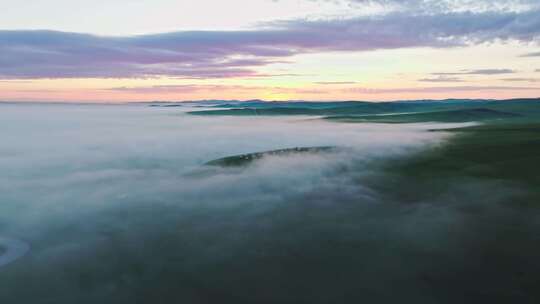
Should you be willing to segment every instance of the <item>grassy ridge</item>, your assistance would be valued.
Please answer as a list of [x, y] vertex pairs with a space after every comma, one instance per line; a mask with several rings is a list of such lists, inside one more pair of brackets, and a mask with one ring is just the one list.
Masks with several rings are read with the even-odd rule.
[[[349, 118], [366, 119], [366, 115], [413, 113], [423, 113], [453, 111], [458, 111], [458, 113], [449, 113], [451, 117], [453, 114], [464, 115], [471, 115], [467, 119], [473, 120], [482, 115], [482, 111], [510, 112], [516, 114], [530, 114], [530, 110], [536, 114], [540, 114], [540, 99], [517, 99], [505, 101], [476, 101], [464, 100], [430, 101], [385, 102], [381, 103], [357, 102], [342, 102], [328, 103], [306, 102], [262, 102], [240, 103], [232, 105], [225, 104], [212, 107], [212, 111], [191, 111], [190, 115], [215, 116], [227, 116], [288, 115], [308, 115], [334, 117], [338, 118], [345, 116]], [[442, 117], [434, 117], [438, 120]], [[460, 114], [459, 110], [465, 112]], [[472, 112], [467, 114], [468, 110]]]
[[329, 152], [335, 149], [335, 147], [323, 146], [325, 147], [300, 147], [261, 152], [251, 153], [227, 157], [214, 160], [206, 163], [205, 165], [212, 166], [233, 167], [237, 167], [246, 166], [257, 160], [258, 160], [266, 156], [284, 156], [296, 154]]

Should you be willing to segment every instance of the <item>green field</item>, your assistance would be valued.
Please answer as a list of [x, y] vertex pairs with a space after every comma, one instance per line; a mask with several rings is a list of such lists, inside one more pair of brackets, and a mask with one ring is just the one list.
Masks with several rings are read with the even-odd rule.
[[[490, 100], [457, 100], [435, 101], [430, 100], [418, 101], [384, 102], [380, 103], [366, 102], [340, 102], [328, 103], [306, 102], [248, 102], [215, 106], [208, 110], [190, 111], [190, 115], [209, 116], [261, 116], [294, 115], [323, 116], [333, 119], [341, 119], [365, 121], [373, 120], [395, 122], [406, 122], [430, 120], [437, 121], [469, 121], [502, 118], [507, 118], [511, 116], [528, 115], [540, 115], [540, 99], [517, 99], [500, 101]], [[409, 121], [405, 116], [412, 115]], [[385, 115], [382, 117], [376, 117], [379, 115]], [[383, 117], [389, 115], [392, 117]]]
[[[412, 155], [372, 163], [370, 167], [379, 173], [357, 181], [382, 195], [379, 200], [387, 206], [395, 206], [393, 211], [374, 211], [374, 217], [386, 217], [396, 225], [400, 226], [402, 221], [406, 221], [405, 236], [408, 229], [432, 229], [434, 234], [439, 233], [441, 237], [421, 246], [412, 245], [403, 240], [384, 246], [375, 242], [367, 242], [372, 250], [394, 248], [404, 254], [401, 258], [406, 261], [414, 257], [426, 259], [426, 263], [417, 263], [416, 277], [410, 277], [411, 282], [419, 282], [432, 290], [433, 297], [445, 303], [471, 301], [498, 303], [537, 303], [540, 299], [537, 286], [540, 269], [540, 173], [540, 119], [538, 103], [511, 102], [505, 103], [500, 102], [489, 106], [429, 111], [411, 114], [330, 116], [326, 118], [337, 123], [344, 122], [408, 123], [429, 122], [479, 122], [475, 126], [431, 132], [450, 132], [453, 136], [443, 144]], [[362, 219], [364, 210], [350, 207], [348, 216], [336, 216], [336, 222], [346, 223], [353, 218]], [[335, 247], [352, 246], [347, 251], [351, 254], [363, 255], [352, 243], [334, 240]], [[219, 162], [237, 164], [241, 156], [223, 159]], [[420, 231], [417, 237], [422, 238], [430, 231]], [[350, 169], [341, 173], [345, 175], [351, 174]], [[325, 253], [320, 255], [333, 256], [329, 252]], [[378, 237], [384, 240], [384, 234]]]
[[[369, 211], [371, 217], [386, 221], [390, 232], [378, 232], [377, 241], [362, 238], [370, 253], [379, 250], [393, 262], [396, 257], [385, 251], [391, 248], [400, 252], [400, 259], [414, 263], [416, 268], [410, 271], [410, 282], [415, 289], [422, 285], [431, 290], [432, 297], [443, 303], [486, 303], [537, 303], [540, 299], [537, 286], [540, 269], [540, 173], [540, 104], [535, 101], [508, 101], [504, 102], [485, 102], [478, 108], [478, 103], [450, 105], [428, 105], [414, 113], [387, 113], [383, 115], [360, 114], [328, 115], [324, 118], [337, 123], [395, 123], [450, 122], [477, 122], [475, 126], [433, 131], [453, 134], [444, 143], [415, 154], [372, 162], [366, 168], [376, 173], [357, 178], [359, 185], [366, 186], [378, 193], [380, 206]], [[334, 210], [325, 215], [319, 214], [320, 210], [310, 210], [311, 217], [322, 219], [333, 215], [337, 224], [355, 226], [354, 219], [366, 220], [365, 209], [352, 205], [345, 215]], [[360, 256], [364, 255], [358, 241], [332, 240], [336, 250]], [[236, 156], [216, 161], [223, 165], [238, 165], [244, 156]], [[305, 247], [306, 251], [315, 256], [335, 256], [329, 252], [312, 251]], [[354, 175], [355, 165], [341, 172], [342, 176]], [[403, 229], [403, 239], [395, 239], [394, 229]], [[433, 235], [439, 236], [421, 245], [415, 243]], [[338, 269], [345, 267], [334, 260], [330, 265]], [[345, 271], [344, 275], [351, 281], [354, 271]], [[269, 114], [280, 109], [264, 110], [257, 112]], [[309, 110], [301, 114], [311, 111], [329, 113], [328, 109]], [[249, 163], [266, 154], [256, 153]], [[383, 273], [372, 279], [376, 281], [386, 277]], [[237, 114], [255, 110], [231, 110]], [[387, 238], [394, 243], [380, 244]], [[232, 114], [224, 110], [214, 114]], [[303, 111], [295, 108], [288, 113]]]

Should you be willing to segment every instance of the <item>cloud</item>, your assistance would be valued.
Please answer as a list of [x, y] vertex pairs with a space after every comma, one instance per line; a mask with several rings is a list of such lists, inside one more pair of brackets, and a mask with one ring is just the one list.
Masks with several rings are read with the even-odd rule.
[[540, 79], [536, 78], [519, 78], [515, 77], [517, 78], [508, 78], [502, 79], [500, 80], [511, 82], [539, 82], [540, 80]]
[[[539, 7], [539, 3], [535, 0], [336, 0], [346, 2], [352, 5], [364, 6], [366, 5], [373, 6], [377, 6], [391, 10], [420, 11], [428, 13], [474, 11], [472, 12], [485, 11], [518, 11], [534, 9]], [[315, 1], [337, 1], [335, 0], [312, 0]]]
[[540, 57], [540, 52], [532, 52], [534, 53], [529, 53], [521, 55], [520, 57]]
[[312, 88], [292, 88], [284, 87], [236, 85], [203, 85], [187, 84], [185, 85], [160, 85], [146, 86], [124, 87], [117, 87], [106, 89], [104, 90], [108, 91], [125, 92], [141, 94], [185, 94], [201, 92], [213, 92], [217, 91], [222, 92], [230, 92], [255, 94], [262, 91], [273, 94], [311, 94], [309, 95], [318, 94], [328, 94], [329, 92]]
[[191, 93], [195, 92], [216, 90], [223, 91], [235, 90], [248, 91], [253, 91], [260, 90], [261, 87], [254, 86], [232, 85], [197, 85], [187, 84], [185, 85], [159, 85], [147, 86], [125, 87], [117, 87], [106, 89], [104, 90], [111, 91], [116, 91], [136, 93], [149, 94], [163, 93], [180, 94]]
[[481, 69], [477, 70], [474, 70], [466, 72], [467, 75], [494, 75], [507, 74], [511, 74], [515, 73], [515, 71], [510, 69]]
[[461, 75], [494, 75], [507, 74], [511, 74], [516, 73], [516, 71], [509, 69], [477, 69], [475, 70], [465, 70], [458, 72], [448, 72], [436, 73], [432, 73], [432, 75], [444, 76]]
[[6, 80], [0, 79], [0, 83], [17, 84], [28, 84], [33, 82], [30, 80], [8, 80], [10, 79]]
[[540, 91], [540, 87], [526, 87], [504, 86], [442, 86], [440, 87], [426, 87], [404, 88], [377, 89], [365, 88], [353, 88], [345, 89], [349, 92], [359, 93], [364, 94], [377, 94], [400, 93], [444, 93], [467, 92], [492, 91]]
[[456, 77], [450, 77], [442, 75], [438, 76], [440, 77], [432, 78], [426, 78], [420, 79], [417, 81], [426, 82], [464, 82], [464, 80], [460, 78]]
[[184, 78], [258, 77], [257, 67], [278, 63], [284, 63], [284, 59], [299, 54], [335, 51], [364, 51], [418, 47], [442, 48], [478, 44], [487, 42], [513, 40], [525, 42], [537, 42], [540, 36], [540, 10], [522, 12], [458, 12], [416, 15], [402, 12], [379, 16], [316, 20], [292, 20], [266, 23], [255, 29], [239, 31], [189, 31], [122, 37], [107, 37], [85, 34], [48, 31], [0, 31], [0, 78], [8, 79], [55, 78], [143, 78], [164, 76]]
[[342, 85], [353, 84], [357, 84], [357, 82], [351, 81], [320, 81], [318, 82], [314, 82], [315, 84], [322, 85]]
[[[299, 88], [277, 87], [254, 86], [238, 85], [162, 85], [148, 86], [126, 87], [118, 87], [105, 89], [109, 91], [117, 91], [144, 94], [157, 94], [161, 93], [174, 94], [185, 94], [199, 92], [210, 92], [214, 91], [227, 92], [233, 91], [238, 92], [253, 93], [263, 91], [273, 94], [315, 94], [346, 93], [373, 94], [404, 93], [441, 93], [464, 92], [491, 91], [540, 91], [540, 87], [504, 86], [447, 86], [425, 87], [399, 88], [393, 88], [383, 89], [363, 87], [356, 87], [338, 88], [334, 90], [319, 90], [315, 88]], [[434, 83], [439, 81], [430, 81]], [[444, 80], [439, 82], [445, 82]]]
[[248, 77], [257, 74], [249, 68], [271, 64], [270, 60], [289, 55], [289, 51], [276, 49], [270, 46], [262, 48], [241, 42], [242, 39], [254, 40], [253, 34], [239, 32], [229, 35], [235, 37], [221, 37], [222, 33], [216, 32], [185, 32], [129, 37], [104, 37], [82, 34], [47, 31], [0, 31], [0, 50], [3, 55], [0, 60], [0, 77], [9, 78], [60, 78], [83, 77], [153, 77], [165, 75], [175, 77], [196, 78]]

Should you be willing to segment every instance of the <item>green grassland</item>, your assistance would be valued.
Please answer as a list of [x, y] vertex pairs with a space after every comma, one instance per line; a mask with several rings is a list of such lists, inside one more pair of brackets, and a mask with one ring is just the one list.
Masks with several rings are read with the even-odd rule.
[[[420, 153], [379, 163], [384, 173], [361, 182], [383, 195], [385, 201], [410, 206], [410, 210], [424, 209], [433, 213], [433, 220], [440, 224], [448, 215], [448, 223], [437, 227], [445, 227], [444, 244], [454, 244], [455, 249], [446, 253], [438, 250], [436, 242], [424, 252], [418, 254], [434, 260], [444, 261], [452, 272], [440, 271], [424, 274], [424, 282], [432, 288], [438, 298], [451, 302], [471, 301], [497, 303], [536, 303], [540, 301], [537, 285], [540, 268], [540, 167], [540, 103], [503, 102], [472, 109], [457, 109], [385, 116], [343, 117], [329, 117], [334, 122], [383, 122], [388, 123], [445, 122], [480, 122], [475, 126], [445, 130], [433, 130], [433, 132], [449, 132], [453, 135], [444, 143]], [[441, 210], [447, 210], [446, 217], [440, 217]]]
[[[384, 218], [389, 217], [388, 230], [403, 229], [403, 235], [415, 234], [414, 229], [422, 229], [414, 239], [418, 238], [419, 245], [410, 239], [400, 240], [391, 239], [392, 243], [384, 243], [385, 233], [374, 237], [382, 243], [364, 241], [368, 247], [356, 247], [358, 243], [333, 240], [335, 250], [362, 257], [368, 252], [382, 250], [384, 256], [392, 256], [392, 248], [399, 252], [400, 259], [415, 263], [409, 281], [415, 289], [421, 286], [431, 291], [431, 296], [443, 303], [539, 303], [540, 295], [537, 290], [538, 276], [540, 272], [540, 169], [540, 121], [533, 116], [520, 114], [488, 119], [476, 126], [445, 130], [433, 130], [433, 132], [449, 132], [453, 134], [445, 143], [408, 156], [375, 161], [371, 165], [377, 173], [357, 180], [363, 186], [367, 186], [380, 195], [379, 207], [375, 207], [367, 218], [376, 218], [384, 226]], [[353, 205], [347, 209], [346, 215], [334, 210], [327, 214], [337, 213], [335, 221], [344, 225], [363, 225], [357, 222], [367, 220], [363, 204]], [[226, 158], [211, 163], [216, 165], [235, 166], [248, 164], [266, 154], [257, 152], [244, 161], [245, 156]], [[317, 209], [306, 211], [314, 218], [324, 218]], [[331, 252], [314, 252], [304, 249], [316, 256], [334, 256]], [[431, 234], [440, 236], [423, 244], [423, 237]], [[343, 274], [351, 282], [354, 270]], [[332, 260], [332, 267], [347, 267]], [[382, 273], [373, 277], [375, 282], [386, 275]], [[393, 265], [405, 269], [407, 265]], [[354, 165], [347, 170], [356, 170]], [[350, 262], [351, 257], [342, 258]]]
[[[473, 121], [479, 119], [483, 120], [489, 118], [503, 118], [509, 115], [519, 115], [535, 113], [540, 115], [540, 99], [516, 99], [499, 101], [491, 100], [483, 100], [409, 101], [376, 103], [372, 102], [354, 102], [350, 101], [329, 103], [307, 102], [249, 102], [234, 104], [225, 104], [212, 107], [212, 110], [191, 111], [189, 115], [212, 116], [247, 116], [300, 115], [325, 116], [331, 119], [341, 119], [367, 121], [376, 120], [382, 122], [386, 120], [390, 122], [409, 122], [405, 116], [426, 113], [419, 117], [411, 116], [415, 122], [427, 119], [432, 119], [436, 121]], [[379, 115], [397, 115], [394, 117], [376, 117]]]
[[[407, 158], [388, 162], [388, 170], [399, 172], [407, 172], [407, 178], [398, 182], [403, 184], [414, 183], [432, 183], [431, 188], [444, 186], [443, 179], [459, 176], [510, 181], [538, 190], [534, 197], [523, 199], [531, 204], [538, 201], [540, 189], [540, 103], [536, 100], [514, 100], [510, 101], [480, 101], [437, 103], [433, 102], [413, 103], [418, 112], [377, 115], [331, 115], [324, 118], [334, 122], [389, 123], [450, 122], [479, 122], [479, 125], [462, 128], [443, 130], [433, 130], [433, 132], [449, 132], [455, 135], [445, 144]], [[314, 147], [279, 150], [227, 157], [209, 162], [208, 165], [235, 166], [248, 164], [266, 155], [330, 151], [333, 147]], [[409, 190], [415, 187], [400, 186], [388, 192], [411, 200], [422, 199], [426, 191]], [[353, 103], [347, 101], [342, 108], [338, 106], [331, 108], [327, 105], [314, 109], [319, 112], [330, 111], [346, 111], [357, 106]], [[243, 111], [248, 109], [233, 109], [229, 110], [210, 111], [211, 115], [222, 114], [227, 111]], [[401, 107], [386, 102], [382, 107]], [[277, 111], [287, 107], [285, 104], [275, 108], [269, 108]], [[296, 105], [294, 111], [304, 111], [306, 109]], [[359, 107], [364, 107], [366, 103], [361, 103]], [[196, 112], [197, 116], [204, 112]], [[374, 105], [375, 109], [382, 106]]]
[[447, 143], [430, 149], [421, 153], [397, 160], [389, 161], [384, 165], [387, 171], [392, 173], [394, 177], [390, 182], [380, 183], [379, 187], [385, 188], [383, 192], [406, 201], [420, 201], [428, 199], [446, 189], [456, 180], [479, 180], [506, 183], [525, 190], [513, 199], [512, 205], [523, 205], [540, 207], [540, 123], [504, 121], [506, 122], [493, 122], [477, 126], [441, 131], [456, 133]]
[[[384, 195], [388, 201], [396, 201], [413, 206], [426, 206], [453, 210], [459, 220], [454, 220], [448, 229], [457, 231], [454, 241], [457, 251], [446, 257], [449, 267], [456, 267], [452, 275], [446, 274], [441, 277], [428, 276], [426, 281], [436, 289], [443, 290], [443, 286], [470, 286], [466, 298], [476, 297], [479, 301], [491, 297], [498, 303], [508, 303], [518, 300], [524, 303], [537, 303], [540, 299], [536, 286], [540, 269], [540, 233], [540, 121], [530, 117], [490, 121], [478, 126], [447, 130], [455, 134], [447, 143], [415, 155], [383, 163], [385, 175], [366, 181], [371, 187]], [[446, 294], [445, 298], [450, 299], [457, 294]]]
[[[390, 280], [392, 271], [406, 273], [407, 277], [394, 278], [403, 286], [411, 285], [410, 291], [422, 290], [433, 299], [433, 303], [540, 303], [540, 294], [537, 287], [540, 270], [540, 152], [540, 105], [539, 101], [517, 100], [511, 101], [452, 102], [436, 104], [430, 103], [407, 105], [412, 112], [403, 111], [402, 105], [384, 105], [375, 107], [396, 107], [391, 111], [365, 113], [348, 104], [343, 107], [301, 110], [257, 109], [258, 115], [274, 112], [315, 112], [336, 123], [397, 123], [448, 122], [477, 122], [475, 126], [433, 131], [451, 133], [450, 137], [442, 143], [420, 152], [388, 159], [374, 160], [371, 164], [344, 168], [343, 176], [355, 176], [357, 170], [367, 171], [358, 175], [358, 185], [372, 189], [377, 195], [377, 203], [366, 210], [361, 197], [344, 208], [344, 202], [334, 201], [335, 205], [345, 209], [325, 209], [324, 213], [313, 206], [298, 212], [297, 217], [306, 219], [306, 213], [313, 222], [328, 229], [339, 227], [360, 227], [373, 234], [373, 242], [365, 234], [354, 241], [339, 239], [342, 234], [331, 235], [332, 250], [311, 252], [304, 241], [301, 252], [309, 252], [308, 256], [327, 257], [317, 261], [321, 265], [332, 265], [333, 269], [348, 269], [349, 265], [341, 265], [338, 261], [348, 261], [352, 265], [365, 265], [363, 261], [357, 261], [352, 257], [374, 258], [379, 257], [386, 262], [374, 265], [370, 281]], [[238, 156], [210, 162], [219, 165], [244, 165], [263, 157], [265, 153], [257, 153], [251, 156]], [[210, 115], [231, 114], [251, 115], [254, 109], [233, 109], [216, 111]], [[350, 270], [342, 273], [348, 283], [356, 274], [365, 279], [365, 273]], [[343, 255], [338, 260], [327, 259], [338, 253]], [[379, 228], [371, 230], [369, 224], [377, 223]], [[329, 216], [336, 216], [334, 221], [328, 220]], [[391, 264], [397, 260], [404, 263]]]
[[390, 161], [385, 164], [386, 170], [392, 174], [393, 178], [383, 183], [373, 183], [372, 187], [379, 187], [382, 192], [402, 201], [422, 201], [428, 199], [447, 189], [458, 180], [478, 180], [510, 184], [524, 191], [512, 198], [512, 205], [540, 206], [540, 103], [533, 101], [503, 101], [484, 104], [482, 108], [463, 108], [437, 111], [428, 111], [409, 114], [402, 114], [355, 116], [331, 116], [326, 119], [338, 122], [412, 123], [427, 122], [478, 122], [480, 125], [446, 130], [433, 130], [433, 132], [449, 132], [453, 134], [450, 140], [444, 144], [405, 158]]

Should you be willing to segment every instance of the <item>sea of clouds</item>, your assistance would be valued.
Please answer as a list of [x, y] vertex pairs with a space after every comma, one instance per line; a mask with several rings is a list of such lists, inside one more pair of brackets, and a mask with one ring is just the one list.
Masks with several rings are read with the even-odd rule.
[[[187, 115], [190, 108], [159, 108], [140, 105], [119, 105], [5, 104], [0, 107], [0, 236], [25, 242], [31, 248], [24, 256], [0, 269], [0, 302], [41, 303], [149, 303], [179, 303], [269, 303], [326, 302], [341, 298], [393, 303], [401, 297], [427, 302], [437, 296], [429, 291], [434, 269], [443, 272], [447, 283], [447, 264], [463, 264], [463, 250], [454, 247], [461, 238], [464, 215], [451, 204], [430, 204], [404, 205], [387, 199], [369, 186], [371, 181], [389, 178], [379, 164], [444, 144], [451, 136], [444, 132], [428, 132], [429, 129], [460, 126], [449, 124], [417, 124], [403, 125], [334, 123], [310, 117], [208, 117]], [[268, 156], [245, 168], [204, 167], [204, 163], [220, 157], [278, 149], [315, 146], [335, 146], [344, 148], [331, 153]], [[456, 190], [473, 192], [494, 185], [458, 183]], [[445, 202], [456, 201], [456, 195], [446, 193]], [[396, 284], [392, 295], [385, 292], [388, 284]], [[491, 201], [504, 197], [500, 188]]]

